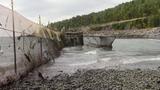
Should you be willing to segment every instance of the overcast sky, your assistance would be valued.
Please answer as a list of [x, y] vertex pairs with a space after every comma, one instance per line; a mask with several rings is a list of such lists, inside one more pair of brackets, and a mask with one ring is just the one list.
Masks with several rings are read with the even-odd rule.
[[[37, 22], [38, 21], [38, 17], [40, 14], [42, 18], [42, 22], [45, 24], [49, 22], [47, 21], [54, 22], [59, 21], [61, 20], [70, 18], [74, 16], [79, 15], [88, 14], [88, 13], [100, 11], [108, 8], [113, 7], [121, 3], [130, 1], [132, 0], [14, 0], [15, 2], [15, 10], [24, 16], [33, 21]], [[0, 4], [4, 5], [5, 6], [10, 8], [10, 0], [0, 0]]]

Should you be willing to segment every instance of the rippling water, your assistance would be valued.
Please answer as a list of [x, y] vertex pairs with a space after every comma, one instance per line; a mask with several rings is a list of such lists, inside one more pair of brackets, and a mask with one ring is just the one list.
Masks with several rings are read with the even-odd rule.
[[43, 67], [42, 71], [47, 74], [52, 75], [54, 75], [56, 71], [56, 73], [64, 71], [62, 72], [72, 73], [76, 71], [78, 69], [89, 69], [108, 68], [120, 67], [127, 68], [155, 68], [158, 66], [160, 66], [160, 40], [142, 39], [117, 39], [113, 44], [113, 49], [101, 48], [81, 47], [76, 47], [64, 48], [62, 51], [62, 55], [58, 58], [57, 58], [55, 63], [50, 63], [44, 66]]

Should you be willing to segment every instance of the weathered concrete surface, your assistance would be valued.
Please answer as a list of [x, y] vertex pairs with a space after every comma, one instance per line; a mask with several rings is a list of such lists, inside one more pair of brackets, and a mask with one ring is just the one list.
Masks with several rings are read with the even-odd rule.
[[64, 45], [67, 46], [81, 46], [83, 45], [95, 47], [112, 47], [112, 44], [115, 39], [115, 37], [109, 36], [105, 36], [97, 35], [99, 36], [95, 35], [83, 35], [83, 33], [79, 32], [66, 32], [64, 38], [65, 36]]
[[68, 32], [64, 33], [64, 38], [65, 36], [64, 42], [64, 46], [68, 47], [69, 46], [82, 46], [83, 44], [83, 33], [79, 32]]
[[115, 38], [116, 37], [112, 37], [108, 36], [110, 37], [106, 36], [85, 36], [83, 37], [84, 41], [84, 45], [88, 46], [99, 47], [112, 47], [112, 43], [114, 42]]
[[31, 36], [28, 36], [24, 37], [17, 37], [16, 40], [17, 59], [17, 76], [14, 72], [14, 60], [13, 47], [13, 43], [12, 38], [8, 37], [0, 37], [0, 45], [1, 49], [0, 60], [1, 60], [0, 67], [0, 86], [8, 83], [19, 78], [20, 78], [20, 76], [24, 75], [30, 71], [31, 70], [38, 66], [47, 62], [50, 60], [54, 60], [55, 57], [59, 55], [59, 49], [61, 49], [60, 45], [60, 42], [54, 40], [41, 38]]

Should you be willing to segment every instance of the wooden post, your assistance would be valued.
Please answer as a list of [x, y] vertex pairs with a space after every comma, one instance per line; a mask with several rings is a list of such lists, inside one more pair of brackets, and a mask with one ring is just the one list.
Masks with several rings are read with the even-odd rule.
[[14, 15], [14, 8], [13, 3], [14, 5], [13, 0], [11, 0], [11, 4], [12, 12], [12, 18], [13, 32], [13, 39], [14, 53], [14, 65], [16, 75], [17, 73], [17, 65], [16, 60], [17, 62], [16, 57], [16, 46], [15, 33], [15, 28]]

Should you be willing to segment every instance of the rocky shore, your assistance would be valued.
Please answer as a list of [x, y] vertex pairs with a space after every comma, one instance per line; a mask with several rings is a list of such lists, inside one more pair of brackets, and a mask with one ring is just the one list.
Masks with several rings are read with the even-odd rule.
[[108, 28], [97, 31], [95, 31], [93, 30], [84, 32], [84, 36], [88, 36], [92, 35], [97, 36], [101, 35], [102, 36], [115, 36], [117, 38], [128, 38], [126, 39], [133, 38], [139, 38], [154, 39], [160, 39], [160, 27], [156, 27], [156, 28], [139, 29], [127, 30], [116, 30], [110, 29]]
[[158, 70], [143, 70], [139, 69], [131, 70], [116, 70], [110, 69], [112, 70], [99, 69], [95, 69], [97, 70], [79, 70], [75, 73], [71, 75], [63, 73], [53, 77], [52, 79], [48, 80], [47, 79], [41, 80], [43, 79], [35, 80], [36, 79], [31, 80], [26, 77], [14, 83], [0, 88], [0, 90], [160, 90], [160, 71]]

